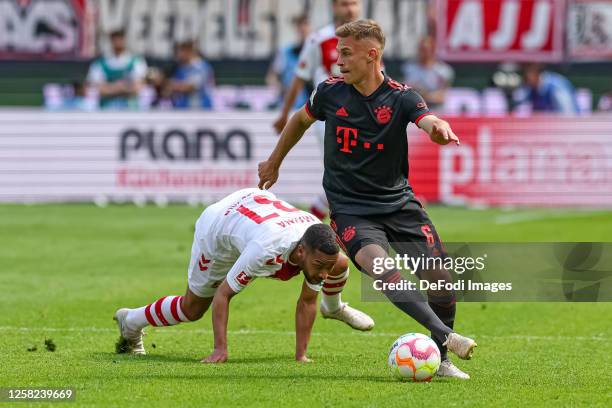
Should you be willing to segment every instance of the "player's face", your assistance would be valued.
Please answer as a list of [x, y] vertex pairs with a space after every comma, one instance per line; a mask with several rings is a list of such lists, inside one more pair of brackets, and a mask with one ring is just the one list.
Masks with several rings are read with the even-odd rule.
[[333, 12], [335, 21], [340, 24], [344, 24], [350, 22], [355, 21], [359, 18], [361, 11], [361, 0], [336, 0], [333, 4]]
[[180, 45], [177, 49], [176, 53], [176, 57], [179, 63], [184, 64], [188, 63], [190, 59], [191, 55], [190, 51], [187, 47], [181, 46]]
[[117, 54], [121, 54], [126, 48], [126, 44], [125, 37], [122, 35], [113, 35], [111, 38], [111, 45], [114, 53]]
[[310, 25], [308, 21], [304, 21], [299, 23], [296, 25], [296, 30], [298, 34], [299, 39], [303, 42], [306, 39], [310, 32]]
[[307, 281], [312, 284], [320, 284], [328, 275], [338, 260], [339, 254], [331, 255], [326, 254], [318, 250], [313, 250], [305, 248], [304, 251], [303, 263], [302, 267]]
[[525, 69], [524, 74], [524, 80], [527, 85], [531, 87], [536, 88], [539, 86], [540, 78], [540, 74], [538, 70], [530, 67]]
[[346, 83], [351, 84], [357, 83], [362, 81], [369, 71], [369, 65], [372, 61], [372, 57], [370, 54], [372, 43], [367, 40], [358, 41], [351, 37], [340, 38], [337, 46], [338, 52], [338, 57], [337, 64]]

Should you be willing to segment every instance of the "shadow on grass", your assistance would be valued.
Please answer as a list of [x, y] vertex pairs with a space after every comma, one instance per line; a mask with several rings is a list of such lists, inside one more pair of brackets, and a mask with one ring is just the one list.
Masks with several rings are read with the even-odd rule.
[[119, 354], [112, 352], [96, 352], [91, 354], [96, 360], [104, 360], [110, 362], [115, 362], [120, 361], [120, 362], [140, 364], [144, 363], [159, 362], [188, 363], [195, 363], [200, 362], [198, 358], [190, 356], [185, 356], [169, 354], [165, 355], [157, 354], [141, 356], [142, 355]]
[[[189, 356], [173, 354], [148, 354], [144, 356], [139, 355], [121, 354], [110, 352], [98, 352], [90, 354], [97, 360], [118, 361], [132, 363], [162, 362], [177, 363], [189, 363], [200, 364], [200, 360], [207, 356], [206, 351], [199, 356], [195, 354]], [[232, 358], [223, 365], [230, 366], [245, 364], [256, 364], [261, 365], [282, 363], [285, 362], [289, 364], [294, 363], [299, 364], [285, 354], [258, 357]]]
[[[325, 373], [311, 371], [321, 369], [322, 365], [328, 366], [330, 362], [323, 362], [318, 366], [316, 361], [312, 364], [304, 364], [296, 362], [285, 354], [273, 355], [262, 357], [252, 357], [231, 359], [223, 364], [203, 364], [199, 362], [201, 358], [168, 354], [159, 354], [140, 356], [107, 352], [97, 352], [91, 354], [94, 359], [131, 365], [138, 365], [163, 362], [172, 363], [188, 363], [193, 366], [188, 373], [177, 374], [148, 372], [140, 375], [138, 380], [144, 381], [153, 379], [164, 380], [218, 380], [222, 382], [242, 381], [251, 379], [258, 379], [276, 381], [310, 381], [323, 380], [334, 381], [338, 380], [338, 376], [327, 369]], [[347, 373], [341, 376], [343, 380], [366, 381], [384, 383], [399, 383], [396, 379], [384, 373], [380, 375], [363, 374], [363, 375]], [[252, 365], [247, 372], [237, 372], [236, 368], [248, 365]], [[258, 368], [262, 370], [260, 374], [252, 371]]]
[[[195, 373], [183, 374], [164, 374], [148, 373], [142, 376], [141, 380], [205, 380], [213, 382], [228, 383], [235, 382], [242, 385], [244, 381], [255, 380], [290, 382], [331, 381], [338, 381], [339, 377], [337, 374], [312, 372], [283, 374], [267, 371], [260, 374], [251, 372], [247, 373], [242, 373], [231, 370], [231, 372], [225, 372], [224, 368], [229, 368], [229, 364], [224, 365], [217, 365], [213, 371], [209, 370], [203, 365], [204, 370]], [[373, 375], [360, 375], [346, 374], [341, 376], [342, 381], [362, 381], [382, 383], [402, 383], [389, 376], [383, 375], [379, 376]]]

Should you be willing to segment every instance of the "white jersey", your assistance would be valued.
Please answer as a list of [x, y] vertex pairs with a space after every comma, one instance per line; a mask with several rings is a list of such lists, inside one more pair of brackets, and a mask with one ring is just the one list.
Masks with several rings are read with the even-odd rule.
[[295, 74], [298, 77], [311, 84], [315, 88], [321, 82], [332, 76], [340, 76], [341, 73], [337, 64], [338, 54], [337, 48], [338, 39], [335, 35], [335, 24], [329, 24], [314, 32], [308, 37], [300, 54], [298, 63]]
[[[279, 199], [271, 192], [254, 188], [237, 191], [207, 208], [196, 222], [196, 230], [194, 238], [195, 260], [192, 255], [192, 266], [206, 275], [207, 281], [219, 281], [226, 277], [228, 284], [235, 292], [239, 292], [256, 277], [271, 277], [283, 280], [287, 280], [300, 273], [300, 267], [289, 262], [289, 256], [295, 248], [308, 227], [321, 222], [316, 217], [298, 209]], [[307, 283], [314, 290], [320, 290], [321, 286]]]

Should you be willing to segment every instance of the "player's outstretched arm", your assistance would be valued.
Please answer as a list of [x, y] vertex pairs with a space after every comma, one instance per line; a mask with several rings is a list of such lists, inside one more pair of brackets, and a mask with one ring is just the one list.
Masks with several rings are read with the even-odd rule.
[[456, 145], [460, 145], [459, 139], [452, 130], [449, 123], [433, 115], [429, 115], [424, 117], [418, 122], [418, 126], [429, 134], [430, 138], [433, 142], [441, 145], [445, 145], [453, 141]]
[[305, 85], [305, 81], [301, 78], [295, 75], [289, 89], [286, 94], [283, 102], [283, 106], [280, 115], [274, 123], [273, 126], [277, 133], [280, 134], [286, 125], [288, 117], [292, 107], [293, 106], [298, 95], [303, 89]]
[[213, 299], [212, 306], [212, 314], [214, 337], [214, 350], [212, 354], [202, 360], [203, 363], [222, 363], [226, 361], [228, 356], [227, 349], [227, 327], [229, 312], [229, 304], [232, 297], [236, 294], [231, 288], [227, 282], [227, 280], [224, 280], [217, 290]]
[[259, 163], [258, 170], [260, 180], [258, 185], [260, 189], [267, 189], [271, 187], [275, 184], [278, 178], [278, 174], [281, 163], [289, 152], [301, 138], [305, 132], [316, 120], [307, 113], [305, 108], [302, 108], [293, 115], [283, 130], [274, 150], [266, 161]]
[[296, 306], [296, 352], [295, 357], [297, 361], [306, 362], [311, 362], [306, 353], [317, 311], [317, 292], [309, 288], [304, 280], [301, 293]]

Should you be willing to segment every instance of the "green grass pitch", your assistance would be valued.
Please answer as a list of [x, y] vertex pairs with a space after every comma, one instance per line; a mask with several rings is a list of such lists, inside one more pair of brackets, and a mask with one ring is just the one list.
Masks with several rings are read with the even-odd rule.
[[[187, 206], [154, 207], [112, 206], [104, 209], [86, 205], [45, 205], [37, 206], [0, 206], [0, 352], [0, 387], [76, 387], [76, 406], [122, 407], [135, 406], [302, 406], [409, 407], [612, 406], [611, 375], [612, 304], [511, 303], [459, 304], [456, 330], [473, 337], [480, 343], [472, 361], [454, 361], [473, 376], [471, 381], [436, 379], [431, 383], [401, 383], [390, 377], [385, 365], [389, 346], [401, 333], [425, 330], [387, 303], [362, 303], [359, 299], [359, 272], [353, 271], [343, 298], [373, 316], [377, 325], [372, 333], [359, 333], [336, 321], [317, 319], [309, 351], [314, 364], [305, 365], [294, 362], [294, 309], [301, 279], [285, 283], [261, 279], [232, 301], [229, 328], [229, 362], [215, 367], [197, 362], [212, 350], [210, 314], [198, 322], [170, 328], [149, 329], [145, 342], [149, 356], [139, 357], [113, 354], [117, 335], [112, 315], [119, 306], [136, 307], [170, 294], [184, 294], [193, 226], [201, 209]], [[430, 214], [444, 241], [612, 241], [612, 212], [471, 210], [431, 207]], [[45, 350], [44, 339], [51, 339], [58, 348], [53, 352]]]

